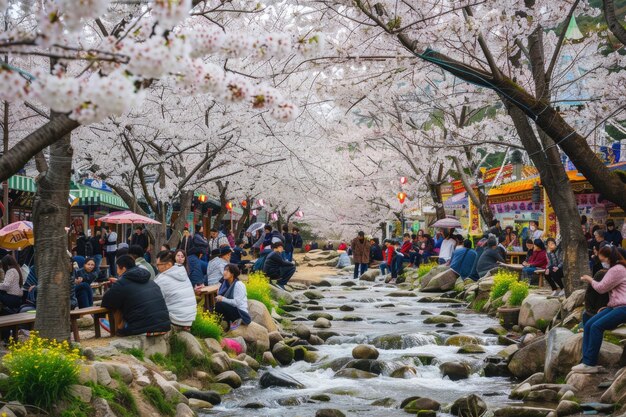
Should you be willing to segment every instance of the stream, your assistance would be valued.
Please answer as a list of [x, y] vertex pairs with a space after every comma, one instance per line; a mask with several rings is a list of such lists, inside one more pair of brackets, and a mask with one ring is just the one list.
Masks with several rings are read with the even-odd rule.
[[[482, 397], [490, 409], [510, 402], [507, 397], [513, 385], [509, 378], [497, 377], [487, 378], [479, 375], [485, 358], [504, 349], [496, 343], [498, 337], [482, 333], [486, 328], [499, 324], [495, 319], [467, 310], [464, 305], [417, 302], [421, 297], [434, 295], [419, 292], [417, 297], [392, 297], [388, 295], [397, 289], [390, 285], [358, 282], [352, 287], [341, 286], [349, 279], [335, 277], [326, 280], [334, 284], [330, 287], [318, 287], [325, 298], [316, 301], [333, 317], [331, 331], [339, 334], [328, 339], [325, 345], [315, 346], [320, 359], [315, 365], [300, 361], [279, 369], [304, 385], [305, 389], [260, 388], [257, 380], [245, 382], [242, 387], [223, 397], [222, 404], [203, 414], [207, 416], [259, 417], [264, 416], [314, 416], [318, 408], [337, 408], [349, 416], [407, 416], [398, 406], [404, 399], [414, 396], [427, 397], [439, 402], [445, 407], [460, 397], [473, 393]], [[335, 372], [327, 366], [338, 358], [351, 357], [352, 349], [359, 344], [374, 344], [380, 352], [379, 360], [384, 361], [392, 369], [405, 365], [415, 366], [418, 375], [409, 379], [393, 378], [384, 374], [372, 379], [351, 379], [334, 377]], [[459, 346], [444, 346], [443, 343], [448, 336], [456, 333], [478, 337], [486, 353], [458, 354]], [[442, 377], [438, 365], [448, 361], [464, 361], [473, 368], [469, 379], [454, 381]], [[436, 315], [445, 310], [455, 312], [462, 326], [441, 328], [423, 322], [428, 316], [423, 311]], [[301, 290], [293, 293], [301, 303], [302, 311], [290, 313], [297, 317], [305, 318], [316, 311], [310, 311]], [[330, 398], [329, 402], [309, 401], [309, 397], [326, 393]], [[430, 355], [434, 357], [432, 364], [423, 366], [417, 356]], [[315, 333], [312, 320], [297, 321], [292, 318], [294, 325], [304, 323]], [[258, 409], [241, 408], [248, 403], [261, 403], [265, 407]], [[343, 312], [338, 309], [345, 305], [353, 307], [355, 311]], [[361, 321], [342, 321], [345, 316]], [[440, 411], [439, 416], [450, 416]]]

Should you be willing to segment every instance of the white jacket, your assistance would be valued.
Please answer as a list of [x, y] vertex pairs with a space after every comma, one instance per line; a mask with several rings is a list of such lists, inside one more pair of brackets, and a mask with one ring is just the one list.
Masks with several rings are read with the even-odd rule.
[[160, 288], [165, 300], [169, 313], [170, 321], [174, 324], [180, 326], [191, 326], [196, 317], [197, 309], [195, 294], [191, 283], [184, 267], [180, 266], [175, 266], [162, 273], [157, 276], [154, 281]]

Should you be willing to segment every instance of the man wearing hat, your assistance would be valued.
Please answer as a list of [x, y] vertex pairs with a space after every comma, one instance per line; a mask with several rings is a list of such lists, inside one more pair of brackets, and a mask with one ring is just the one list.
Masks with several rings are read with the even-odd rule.
[[207, 285], [213, 285], [219, 283], [223, 277], [223, 273], [226, 265], [230, 263], [230, 260], [232, 251], [229, 246], [225, 246], [215, 249], [211, 252], [212, 259], [209, 261], [207, 269]]
[[296, 269], [295, 265], [291, 262], [284, 260], [282, 254], [284, 250], [283, 243], [281, 239], [275, 236], [272, 240], [272, 251], [266, 258], [263, 268], [263, 272], [272, 280], [277, 280], [278, 287], [284, 289], [284, 287], [295, 273]]

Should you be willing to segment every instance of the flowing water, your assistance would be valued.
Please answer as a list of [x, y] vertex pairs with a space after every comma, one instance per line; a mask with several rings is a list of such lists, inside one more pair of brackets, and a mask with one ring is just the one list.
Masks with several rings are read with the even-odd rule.
[[[326, 345], [316, 346], [320, 359], [316, 364], [296, 362], [280, 369], [304, 385], [305, 389], [260, 388], [257, 381], [248, 381], [242, 387], [223, 397], [223, 403], [203, 415], [248, 417], [273, 416], [313, 416], [318, 408], [337, 408], [349, 416], [407, 416], [398, 406], [404, 399], [413, 396], [427, 397], [447, 405], [462, 396], [473, 393], [479, 395], [490, 405], [500, 405], [510, 402], [507, 398], [512, 382], [507, 378], [487, 378], [479, 375], [485, 358], [500, 351], [504, 347], [496, 345], [496, 337], [483, 334], [484, 329], [497, 324], [496, 320], [467, 310], [463, 305], [418, 302], [419, 297], [389, 297], [396, 287], [380, 285], [350, 288], [337, 285], [348, 280], [346, 278], [328, 279], [334, 286], [320, 289], [326, 298], [318, 301], [333, 318], [331, 330], [341, 335], [329, 338]], [[352, 349], [360, 343], [375, 344], [380, 352], [379, 360], [385, 361], [391, 370], [403, 365], [415, 366], [418, 375], [409, 379], [401, 379], [383, 375], [372, 379], [351, 379], [334, 377], [335, 372], [326, 366], [335, 359], [351, 356]], [[443, 340], [453, 332], [477, 337], [487, 352], [479, 354], [457, 354], [458, 346], [442, 346]], [[469, 379], [454, 381], [441, 377], [438, 365], [448, 361], [464, 361], [472, 366], [472, 374]], [[463, 327], [440, 328], [422, 323], [428, 316], [422, 314], [423, 309], [435, 315], [445, 310], [456, 312]], [[416, 357], [423, 354], [436, 357], [431, 365], [421, 365]], [[308, 401], [310, 396], [325, 394], [331, 398], [329, 402]], [[302, 304], [303, 310], [292, 315], [305, 318], [314, 311], [307, 310], [308, 304]], [[370, 405], [376, 400], [392, 399], [396, 404]], [[242, 408], [248, 403], [261, 403], [266, 407], [259, 409]], [[355, 308], [353, 312], [343, 312], [338, 309], [344, 304]], [[344, 316], [359, 317], [363, 321], [342, 321]], [[385, 335], [400, 335], [391, 344]], [[314, 331], [311, 321], [302, 321]]]

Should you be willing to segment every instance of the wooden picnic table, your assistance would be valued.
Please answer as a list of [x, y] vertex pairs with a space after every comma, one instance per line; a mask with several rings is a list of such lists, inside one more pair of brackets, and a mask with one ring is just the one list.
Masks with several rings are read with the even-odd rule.
[[77, 320], [81, 317], [87, 315], [94, 315], [94, 326], [95, 338], [101, 338], [101, 331], [99, 321], [100, 318], [105, 318], [108, 316], [110, 327], [110, 335], [113, 337], [116, 333], [116, 322], [114, 316], [107, 308], [96, 306], [79, 309], [71, 310], [70, 313], [71, 328], [75, 342], [80, 342], [80, 338]]
[[207, 286], [201, 288], [200, 291], [201, 296], [204, 298], [204, 309], [211, 312], [214, 311], [216, 303], [216, 298], [220, 285], [216, 283], [215, 285]]
[[12, 336], [16, 341], [18, 336], [18, 331], [21, 326], [26, 326], [30, 329], [32, 329], [36, 318], [34, 313], [29, 312], [22, 313], [12, 314], [4, 316], [0, 316], [0, 328], [8, 328], [12, 331]]
[[498, 264], [503, 268], [518, 272], [520, 272], [523, 270], [524, 266], [523, 264], [515, 264], [503, 263]]
[[512, 252], [507, 252], [506, 255], [507, 261], [511, 263], [512, 264], [520, 264], [523, 256], [524, 260], [527, 255], [527, 252], [520, 252], [510, 251]]

